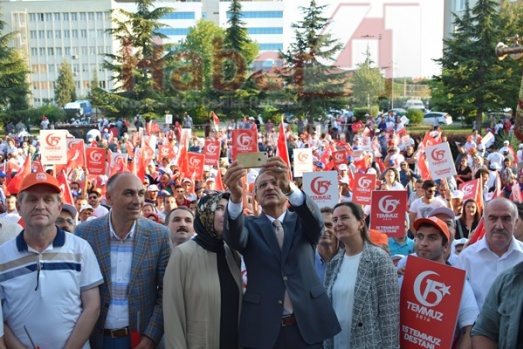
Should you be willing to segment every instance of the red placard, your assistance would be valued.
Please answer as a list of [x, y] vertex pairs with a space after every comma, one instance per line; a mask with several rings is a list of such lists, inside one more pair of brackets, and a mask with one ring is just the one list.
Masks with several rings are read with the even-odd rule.
[[386, 234], [390, 237], [402, 237], [405, 233], [405, 224], [406, 212], [405, 208], [407, 204], [407, 191], [373, 191], [372, 194], [371, 204], [372, 208], [370, 216], [370, 228], [379, 230], [381, 232]]
[[189, 173], [193, 175], [194, 180], [201, 180], [203, 175], [203, 167], [205, 159], [205, 155], [203, 154], [189, 152], [188, 154], [187, 152], [188, 163], [188, 167]]
[[342, 164], [347, 164], [347, 158], [346, 151], [344, 150], [340, 150], [332, 153], [333, 161], [336, 167]]
[[353, 193], [353, 197], [352, 201], [361, 205], [371, 205], [371, 196], [372, 192], [376, 187], [376, 174], [369, 174], [355, 173], [355, 184]]
[[221, 145], [220, 141], [211, 140], [206, 138], [204, 146], [203, 153], [205, 156], [205, 160], [204, 165], [216, 166], [219, 161], [220, 155], [220, 149]]
[[95, 175], [106, 175], [106, 150], [102, 148], [86, 148], [86, 163], [90, 174]]
[[400, 302], [400, 334], [401, 348], [405, 349], [432, 348], [446, 349], [451, 348], [465, 280], [466, 273], [464, 270], [422, 258], [410, 255], [407, 260], [406, 267], [401, 289]]
[[170, 161], [175, 158], [175, 155], [173, 147], [170, 145], [162, 145], [158, 146], [158, 156], [160, 162], [163, 158], [168, 158]]
[[473, 180], [459, 184], [459, 190], [460, 190], [464, 193], [463, 202], [469, 199], [476, 199], [477, 195], [478, 188], [480, 184], [479, 183], [480, 179], [475, 179], [477, 180]]
[[257, 152], [258, 150], [257, 129], [238, 129], [236, 130], [232, 130], [232, 145], [231, 152], [232, 160], [235, 161], [237, 154], [246, 153]]

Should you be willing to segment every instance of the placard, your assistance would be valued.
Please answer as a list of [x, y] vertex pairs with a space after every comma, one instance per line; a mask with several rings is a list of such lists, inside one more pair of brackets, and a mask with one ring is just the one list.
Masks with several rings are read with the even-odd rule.
[[385, 233], [390, 237], [403, 237], [405, 234], [405, 224], [407, 200], [407, 191], [402, 190], [400, 191], [372, 191], [371, 202], [372, 209], [370, 215], [370, 228], [379, 230], [381, 233]]
[[376, 187], [376, 174], [369, 174], [355, 173], [355, 183], [352, 201], [358, 204], [363, 205], [371, 205], [371, 200], [372, 192]]
[[321, 172], [303, 172], [303, 189], [320, 208], [325, 207], [329, 207], [333, 208], [339, 201], [339, 197], [337, 171], [325, 171]]
[[67, 130], [40, 130], [40, 145], [41, 163], [44, 165], [63, 164], [67, 164]]
[[334, 151], [332, 154], [332, 158], [335, 166], [337, 167], [342, 164], [347, 164], [347, 157], [346, 150], [344, 149], [342, 150]]
[[86, 148], [86, 166], [89, 171], [89, 174], [96, 175], [106, 175], [106, 150], [103, 148]]
[[219, 140], [215, 141], [214, 140], [206, 139], [205, 142], [203, 150], [203, 154], [205, 155], [205, 160], [204, 164], [207, 165], [214, 166], [218, 167], [218, 162], [220, 158], [220, 153], [221, 143]]
[[443, 349], [451, 348], [461, 300], [466, 274], [465, 270], [410, 255], [407, 260], [406, 267], [401, 289], [400, 300], [400, 347], [404, 349], [432, 348]]
[[451, 177], [457, 174], [455, 167], [454, 161], [448, 142], [445, 142], [430, 146], [425, 149], [426, 156], [430, 173], [433, 180], [447, 178]]
[[165, 123], [168, 124], [172, 124], [173, 122], [172, 123], [173, 119], [173, 115], [171, 114], [166, 114], [165, 117]]
[[257, 130], [254, 128], [252, 129], [240, 129], [232, 130], [232, 139], [231, 156], [233, 161], [237, 160], [236, 159], [236, 155], [242, 153], [246, 153], [257, 152], [258, 150]]
[[297, 148], [293, 150], [293, 173], [294, 177], [302, 177], [304, 172], [313, 172], [313, 163], [312, 148]]

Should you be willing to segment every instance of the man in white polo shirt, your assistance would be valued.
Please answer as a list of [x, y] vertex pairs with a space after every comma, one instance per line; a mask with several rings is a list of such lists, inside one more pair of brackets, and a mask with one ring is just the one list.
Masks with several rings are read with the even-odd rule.
[[88, 242], [72, 234], [66, 233], [55, 225], [62, 207], [59, 184], [56, 178], [43, 172], [29, 174], [23, 180], [17, 200], [17, 208], [25, 224], [25, 229], [15, 238], [0, 246], [0, 295], [4, 319], [5, 340], [9, 348], [31, 348], [35, 346], [42, 348], [90, 348], [88, 340], [100, 313], [100, 302], [99, 285], [104, 282], [94, 253]]

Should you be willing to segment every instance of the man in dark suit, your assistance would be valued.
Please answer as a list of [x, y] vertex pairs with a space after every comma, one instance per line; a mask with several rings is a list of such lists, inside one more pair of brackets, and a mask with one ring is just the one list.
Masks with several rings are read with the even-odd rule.
[[[255, 197], [262, 209], [262, 214], [258, 217], [242, 215], [242, 178], [246, 170], [236, 161], [230, 166], [223, 180], [231, 193], [225, 220], [224, 239], [233, 248], [239, 251], [244, 257], [248, 277], [247, 288], [243, 299], [240, 322], [239, 346], [249, 348], [322, 348], [322, 341], [333, 336], [341, 330], [334, 311], [315, 270], [314, 263], [315, 248], [324, 230], [324, 224], [319, 208], [312, 200], [289, 181], [289, 169], [280, 157], [275, 157], [268, 160], [261, 170], [255, 182]], [[292, 210], [287, 210], [287, 200], [291, 203]]]
[[100, 287], [101, 305], [101, 314], [90, 340], [92, 349], [105, 348], [103, 349], [129, 348], [131, 341], [131, 331], [140, 331], [137, 349], [156, 348], [163, 334], [163, 320], [162, 305], [163, 277], [172, 249], [168, 228], [141, 217], [141, 211], [145, 198], [145, 190], [141, 180], [135, 175], [128, 172], [113, 175], [107, 182], [107, 201], [111, 208], [109, 214], [97, 219], [85, 222], [76, 228], [75, 234], [87, 240], [92, 246], [98, 260], [105, 281]]

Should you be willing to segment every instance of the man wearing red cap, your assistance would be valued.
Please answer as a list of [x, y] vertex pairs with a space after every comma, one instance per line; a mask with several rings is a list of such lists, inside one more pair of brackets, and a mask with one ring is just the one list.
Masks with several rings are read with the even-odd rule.
[[[426, 218], [420, 218], [415, 221], [413, 225], [416, 232], [415, 249], [419, 257], [439, 263], [446, 264], [446, 253], [450, 247], [450, 243], [451, 235], [447, 225], [444, 221], [436, 217], [430, 217]], [[464, 287], [459, 310], [456, 330], [457, 334], [456, 341], [460, 341], [459, 348], [471, 348], [470, 330], [479, 312], [471, 286], [465, 281]], [[400, 278], [400, 286], [402, 280]]]
[[63, 205], [61, 200], [60, 187], [56, 178], [43, 172], [27, 175], [22, 182], [17, 200], [17, 208], [25, 224], [25, 229], [15, 238], [0, 246], [0, 294], [4, 299], [2, 304], [4, 316], [5, 338], [8, 347], [73, 348], [89, 348], [88, 340], [100, 313], [100, 300], [99, 285], [103, 283], [102, 275], [92, 248], [86, 241], [72, 234], [68, 234], [55, 225]]

